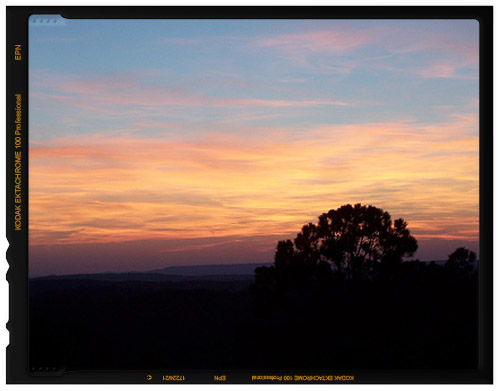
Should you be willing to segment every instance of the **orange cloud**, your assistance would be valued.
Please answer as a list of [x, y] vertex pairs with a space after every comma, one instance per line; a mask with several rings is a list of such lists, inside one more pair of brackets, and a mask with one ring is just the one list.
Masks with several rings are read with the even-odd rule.
[[315, 221], [320, 213], [349, 202], [370, 203], [390, 211], [394, 217], [405, 217], [417, 237], [474, 240], [478, 235], [478, 154], [477, 116], [454, 117], [450, 122], [438, 124], [419, 124], [406, 121], [387, 123], [325, 126], [308, 129], [294, 139], [286, 138], [280, 130], [255, 129], [253, 133], [209, 133], [194, 139], [176, 140], [122, 136], [86, 135], [30, 143], [30, 243], [84, 243], [152, 239], [271, 235], [283, 235], [295, 232], [305, 223]]

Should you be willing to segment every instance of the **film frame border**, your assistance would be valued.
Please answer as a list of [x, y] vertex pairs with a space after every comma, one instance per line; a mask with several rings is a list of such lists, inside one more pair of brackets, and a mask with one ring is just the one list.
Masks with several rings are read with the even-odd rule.
[[[307, 19], [476, 19], [480, 26], [480, 104], [479, 108], [480, 138], [480, 227], [479, 244], [481, 257], [479, 293], [479, 368], [475, 370], [438, 370], [330, 371], [301, 371], [302, 375], [343, 375], [354, 376], [354, 381], [328, 381], [314, 380], [305, 382], [287, 381], [278, 384], [336, 384], [340, 383], [369, 384], [493, 384], [493, 77], [493, 6], [241, 6], [153, 6], [145, 7], [133, 6], [121, 7], [111, 6], [95, 7], [66, 6], [56, 7], [34, 6], [7, 6], [6, 80], [7, 94], [6, 136], [7, 140], [6, 165], [6, 212], [7, 238], [10, 246], [7, 251], [9, 292], [9, 320], [6, 326], [11, 336], [7, 350], [7, 383], [29, 384], [117, 384], [176, 383], [163, 380], [163, 376], [177, 376], [181, 372], [185, 377], [181, 384], [222, 384], [213, 377], [226, 374], [225, 384], [274, 384], [273, 380], [252, 381], [252, 376], [288, 376], [291, 371], [261, 371], [257, 370], [225, 371], [122, 371], [80, 371], [60, 373], [40, 370], [36, 376], [30, 374], [28, 356], [29, 336], [28, 331], [28, 221], [29, 215], [28, 184], [28, 143], [29, 139], [28, 116], [28, 17], [33, 14], [60, 15], [69, 19]], [[15, 189], [16, 150], [20, 171], [21, 194], [17, 203]], [[20, 135], [16, 135], [16, 93], [21, 95]], [[21, 228], [16, 231], [15, 204], [21, 205], [22, 211], [18, 219]], [[21, 59], [15, 59], [16, 45], [21, 45]]]

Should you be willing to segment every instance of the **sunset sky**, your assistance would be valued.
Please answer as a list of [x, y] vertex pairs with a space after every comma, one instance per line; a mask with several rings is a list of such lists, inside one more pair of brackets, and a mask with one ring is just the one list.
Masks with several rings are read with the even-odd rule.
[[112, 271], [148, 270], [175, 265], [272, 262], [277, 241], [294, 237], [301, 227], [322, 213], [348, 203], [372, 204], [408, 221], [408, 227], [420, 244], [416, 257], [422, 260], [443, 259], [459, 245], [478, 251], [479, 211], [479, 159], [478, 82], [479, 26], [476, 20], [236, 20], [67, 20], [52, 26], [29, 26], [30, 97], [29, 258], [31, 276]]

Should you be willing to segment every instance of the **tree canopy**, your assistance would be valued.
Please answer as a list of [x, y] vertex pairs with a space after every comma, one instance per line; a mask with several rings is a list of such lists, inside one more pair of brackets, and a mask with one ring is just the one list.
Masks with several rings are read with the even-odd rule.
[[445, 264], [445, 269], [449, 272], [454, 274], [462, 278], [469, 276], [474, 270], [474, 266], [477, 257], [475, 252], [464, 247], [458, 247], [453, 253], [449, 254], [447, 262]]
[[[311, 223], [304, 225], [294, 240], [280, 241], [277, 245], [274, 264], [274, 277], [278, 280], [302, 279], [312, 274], [320, 277], [330, 273], [349, 280], [368, 277], [373, 273], [373, 269], [376, 264], [395, 265], [412, 256], [416, 251], [418, 247], [416, 239], [411, 235], [406, 222], [402, 219], [392, 220], [389, 213], [371, 205], [348, 204], [321, 214], [316, 225]], [[256, 271], [258, 278], [266, 279], [270, 277], [271, 271], [259, 267]]]

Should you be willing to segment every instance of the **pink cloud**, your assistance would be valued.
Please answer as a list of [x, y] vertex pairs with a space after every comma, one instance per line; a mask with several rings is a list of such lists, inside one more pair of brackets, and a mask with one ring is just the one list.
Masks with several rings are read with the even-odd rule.
[[[451, 78], [468, 79], [478, 77], [473, 74], [468, 74], [461, 71], [469, 72], [477, 66], [479, 53], [478, 43], [468, 42], [462, 42], [455, 34], [444, 34], [431, 31], [418, 31], [402, 29], [398, 27], [380, 26], [363, 29], [354, 29], [345, 27], [332, 30], [313, 31], [290, 34], [284, 34], [259, 38], [253, 42], [253, 47], [264, 48], [271, 48], [298, 66], [312, 69], [316, 72], [336, 74], [349, 74], [354, 68], [368, 66], [404, 72], [410, 72], [425, 78]], [[356, 60], [339, 57], [333, 62], [318, 61], [311, 55], [318, 54], [327, 54], [344, 55], [352, 52], [366, 45], [384, 50], [387, 54], [373, 58], [359, 51]], [[413, 65], [399, 68], [386, 64], [385, 60], [395, 55], [400, 56], [410, 56], [420, 52], [430, 54], [429, 64], [424, 66]]]
[[449, 64], [435, 64], [429, 67], [421, 69], [419, 72], [420, 75], [425, 78], [452, 78], [456, 77], [456, 68]]
[[299, 107], [320, 106], [327, 105], [344, 106], [348, 106], [349, 104], [345, 102], [340, 101], [322, 100], [306, 100], [302, 101], [294, 100], [275, 100], [253, 99], [233, 99], [227, 101], [236, 104], [234, 105], [249, 106], [257, 106], [280, 107]]
[[371, 32], [365, 31], [357, 31], [355, 32], [346, 30], [340, 31], [332, 30], [328, 31], [314, 31], [302, 33], [286, 34], [278, 35], [271, 37], [261, 38], [255, 41], [255, 45], [261, 47], [266, 47], [275, 48], [287, 52], [295, 53], [300, 51], [330, 53], [344, 53], [352, 50], [370, 41], [373, 38]]
[[56, 101], [58, 105], [64, 105], [97, 111], [110, 114], [116, 112], [117, 108], [126, 109], [130, 106], [138, 106], [150, 110], [155, 108], [168, 106], [229, 107], [306, 107], [332, 105], [339, 106], [348, 106], [347, 102], [336, 100], [305, 100], [281, 99], [237, 98], [205, 95], [192, 92], [175, 87], [154, 85], [141, 81], [137, 75], [122, 75], [118, 74], [106, 79], [101, 75], [96, 76], [93, 80], [85, 81], [71, 80], [72, 76], [68, 76], [57, 79], [54, 74], [44, 78], [38, 78], [36, 84], [49, 90], [44, 92], [38, 91], [31, 92], [31, 96], [37, 98], [38, 102], [51, 101]]

